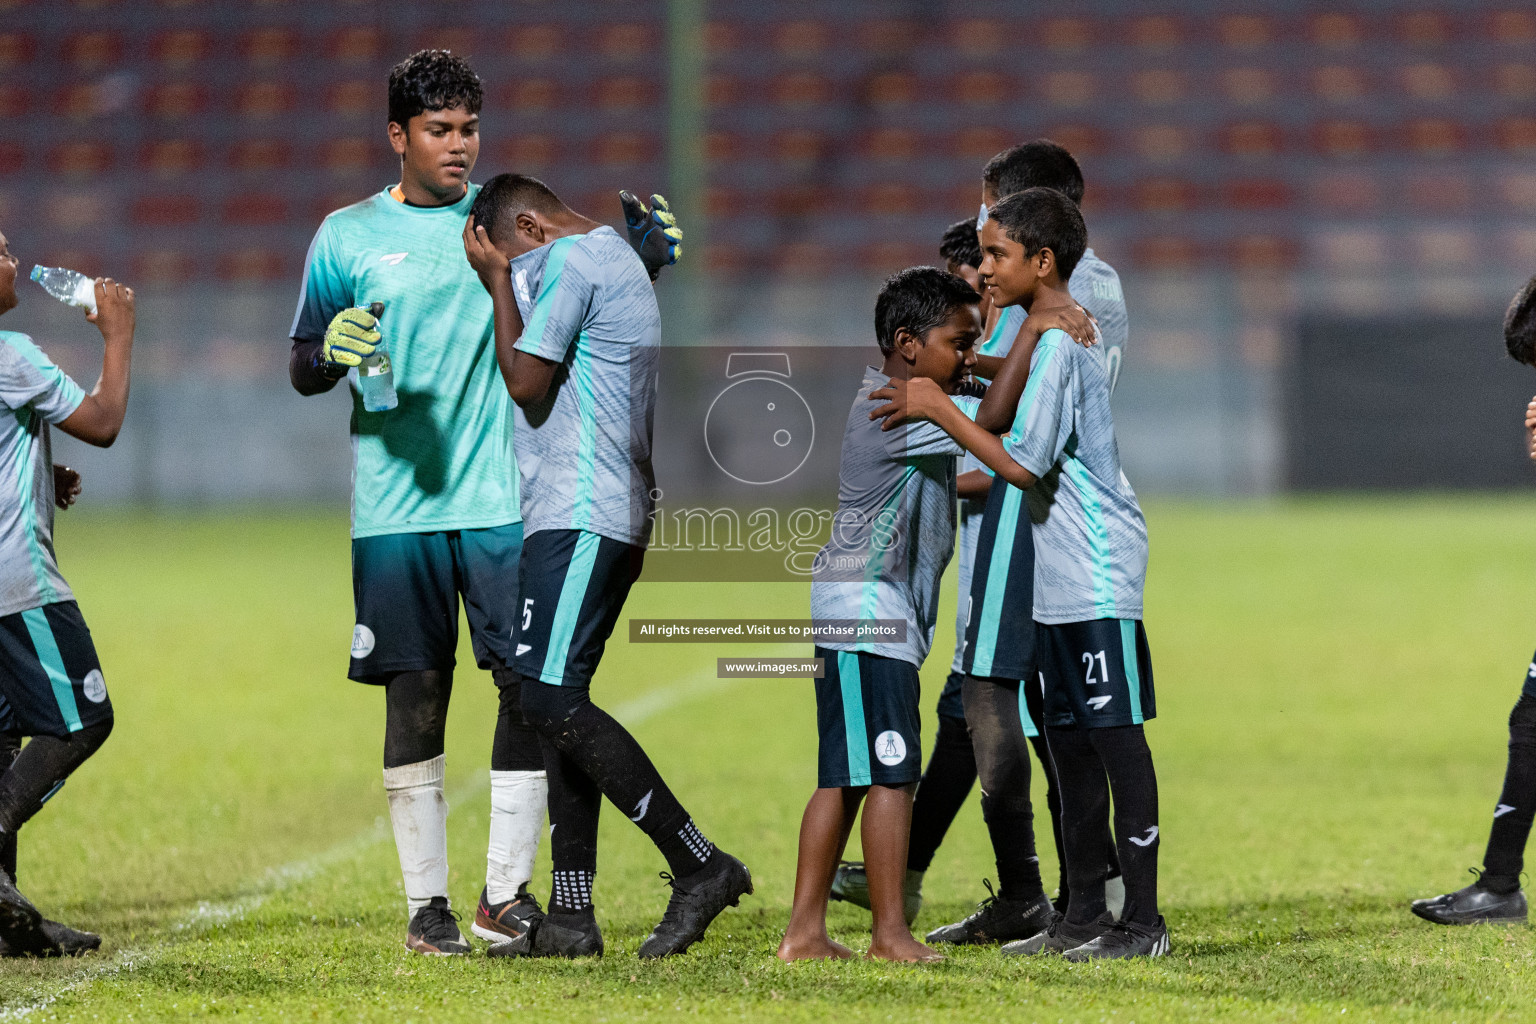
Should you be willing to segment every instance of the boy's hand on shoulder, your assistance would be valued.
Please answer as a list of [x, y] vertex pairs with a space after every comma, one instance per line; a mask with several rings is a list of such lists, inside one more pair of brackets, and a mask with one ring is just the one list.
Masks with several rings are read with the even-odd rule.
[[473, 215], [467, 219], [463, 235], [466, 257], [487, 291], [493, 294], [500, 283], [510, 284], [510, 260], [492, 244], [484, 227], [476, 225]]
[[1027, 331], [1032, 338], [1038, 339], [1049, 330], [1056, 329], [1064, 331], [1079, 345], [1086, 348], [1097, 344], [1099, 340], [1097, 326], [1092, 314], [1082, 307], [1075, 304], [1031, 311], [1021, 328], [1021, 334]]
[[887, 403], [878, 407], [869, 414], [869, 419], [883, 419], [882, 430], [887, 431], [916, 420], [934, 420], [953, 404], [951, 399], [934, 380], [924, 377], [915, 377], [910, 379], [892, 378], [887, 385], [871, 393], [868, 399]]
[[131, 341], [136, 326], [136, 314], [134, 293], [132, 289], [109, 278], [95, 278], [96, 312], [87, 313], [87, 319], [97, 326], [106, 342]]
[[1525, 417], [1525, 426], [1528, 433], [1528, 445], [1530, 457], [1536, 461], [1536, 396], [1527, 405]]
[[82, 492], [82, 478], [78, 472], [66, 466], [54, 464], [53, 468], [56, 506], [62, 510], [70, 508]]

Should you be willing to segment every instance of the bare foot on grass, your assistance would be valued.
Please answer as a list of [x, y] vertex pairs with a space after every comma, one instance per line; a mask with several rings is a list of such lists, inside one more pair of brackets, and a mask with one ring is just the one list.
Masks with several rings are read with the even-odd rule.
[[944, 954], [917, 941], [909, 935], [904, 940], [900, 937], [890, 940], [877, 940], [872, 943], [867, 953], [867, 958], [900, 962], [914, 962], [929, 963], [945, 960]]
[[850, 959], [856, 956], [852, 950], [824, 935], [816, 938], [807, 940], [793, 939], [787, 934], [775, 954], [781, 961], [790, 962], [800, 960]]

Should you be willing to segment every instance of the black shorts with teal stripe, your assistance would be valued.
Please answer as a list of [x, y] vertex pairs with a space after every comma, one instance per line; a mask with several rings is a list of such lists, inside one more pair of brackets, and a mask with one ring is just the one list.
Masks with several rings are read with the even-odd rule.
[[0, 617], [0, 732], [64, 737], [83, 728], [110, 721], [114, 714], [92, 638], [75, 601], [70, 600]]
[[1062, 624], [1040, 624], [1038, 628], [1039, 663], [1045, 698], [1044, 717], [1048, 726], [1090, 728], [1137, 725], [1156, 716], [1151, 656], [1142, 622], [1128, 619], [1102, 619]]
[[819, 738], [818, 786], [822, 788], [862, 787], [872, 784], [898, 786], [917, 782], [921, 775], [920, 688], [918, 668], [909, 662], [866, 653], [831, 650], [817, 645], [814, 656], [823, 660], [825, 674], [815, 682]]
[[524, 540], [519, 576], [521, 602], [512, 633], [514, 647], [513, 666], [519, 675], [553, 685], [588, 687], [630, 590], [641, 573], [645, 549], [587, 531], [573, 530], [540, 530]]
[[520, 522], [496, 527], [424, 533], [391, 534], [353, 539], [352, 546], [356, 623], [353, 634], [349, 677], [360, 682], [382, 683], [395, 673], [453, 669], [457, 659], [460, 596], [471, 633], [472, 647], [480, 669], [497, 669], [510, 664], [510, 634], [518, 606], [518, 575], [524, 528]]
[[1024, 491], [996, 477], [989, 491], [978, 538], [968, 600], [963, 666], [966, 674], [983, 678], [1024, 679], [1034, 676], [1035, 632], [1033, 617], [1034, 548], [1030, 518]]

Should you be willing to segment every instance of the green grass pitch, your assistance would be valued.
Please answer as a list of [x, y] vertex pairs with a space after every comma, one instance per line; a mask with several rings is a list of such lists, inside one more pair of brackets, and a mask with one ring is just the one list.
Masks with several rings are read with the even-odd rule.
[[[1162, 717], [1149, 727], [1162, 788], [1162, 906], [1172, 930], [1173, 955], [1162, 961], [1092, 966], [1004, 959], [993, 949], [960, 950], [939, 965], [779, 964], [771, 954], [788, 917], [798, 816], [815, 782], [814, 707], [807, 682], [713, 680], [716, 655], [799, 653], [797, 649], [611, 644], [595, 696], [631, 725], [709, 835], [752, 866], [758, 893], [719, 919], [706, 941], [680, 960], [642, 964], [633, 952], [666, 903], [661, 857], [618, 812], [607, 810], [596, 894], [609, 952], [601, 961], [563, 963], [413, 958], [403, 951], [404, 906], [380, 780], [381, 695], [344, 680], [352, 608], [345, 521], [341, 514], [168, 517], [118, 516], [85, 507], [60, 516], [57, 546], [101, 652], [119, 723], [111, 741], [22, 833], [21, 885], [46, 912], [105, 934], [105, 951], [81, 962], [0, 962], [0, 1020], [298, 1019], [351, 1021], [784, 1019], [793, 1020], [1475, 1020], [1536, 1018], [1533, 934], [1525, 928], [1436, 929], [1408, 915], [1407, 900], [1464, 884], [1464, 867], [1478, 863], [1504, 765], [1505, 722], [1535, 641], [1536, 538], [1528, 499], [1453, 496], [1213, 505], [1152, 501], [1148, 620]], [[452, 892], [459, 909], [471, 910], [483, 880], [494, 691], [487, 674], [461, 671], [449, 735]], [[804, 586], [639, 585], [628, 614], [806, 616]], [[974, 795], [929, 874], [919, 932], [967, 913], [992, 869]], [[953, 640], [947, 610], [924, 676], [927, 723]], [[867, 944], [867, 916], [835, 906], [833, 933], [858, 949]], [[547, 853], [535, 884], [547, 894]]]

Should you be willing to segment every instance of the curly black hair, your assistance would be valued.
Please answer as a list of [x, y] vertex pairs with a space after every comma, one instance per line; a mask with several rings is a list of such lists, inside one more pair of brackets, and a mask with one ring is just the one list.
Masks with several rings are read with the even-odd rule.
[[997, 199], [1034, 187], [1051, 188], [1063, 193], [1075, 204], [1081, 204], [1085, 186], [1082, 172], [1076, 160], [1066, 148], [1048, 139], [1036, 139], [1001, 152], [992, 158], [983, 169], [983, 187]]
[[943, 324], [958, 307], [980, 303], [980, 295], [961, 278], [931, 266], [906, 268], [887, 279], [878, 297], [875, 310], [876, 339], [883, 354], [889, 355], [895, 350], [897, 330], [903, 328], [920, 338], [932, 329]]
[[982, 258], [975, 218], [971, 217], [956, 222], [948, 227], [942, 237], [939, 249], [940, 257], [956, 264], [979, 268]]
[[445, 50], [428, 49], [416, 52], [394, 66], [390, 73], [388, 88], [388, 117], [391, 122], [405, 126], [411, 118], [426, 111], [461, 108], [472, 114], [478, 114], [483, 104], [483, 92], [480, 79], [465, 59]]
[[993, 206], [990, 215], [1009, 238], [1023, 246], [1026, 256], [1032, 256], [1044, 248], [1050, 248], [1054, 254], [1058, 275], [1063, 283], [1067, 282], [1086, 249], [1087, 235], [1085, 223], [1076, 205], [1062, 192], [1051, 188], [1035, 187], [1004, 197]]
[[1503, 327], [1506, 346], [1509, 353], [1516, 361], [1529, 366], [1536, 366], [1536, 277], [1532, 277], [1516, 295], [1507, 310]]

